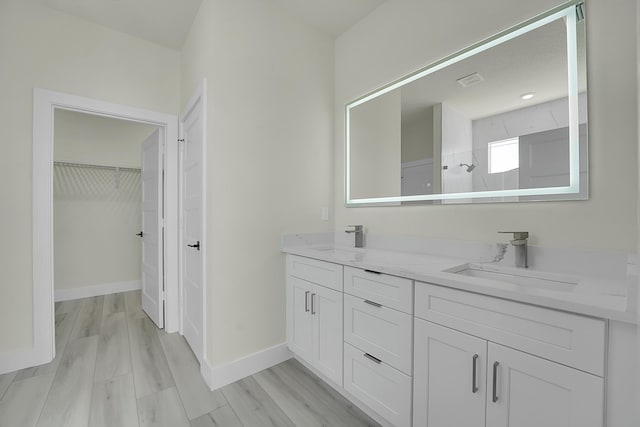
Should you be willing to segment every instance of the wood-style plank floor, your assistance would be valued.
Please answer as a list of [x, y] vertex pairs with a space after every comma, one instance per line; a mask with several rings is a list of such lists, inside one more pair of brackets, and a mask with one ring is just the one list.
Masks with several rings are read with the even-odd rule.
[[0, 375], [0, 427], [184, 427], [350, 426], [375, 426], [379, 425], [294, 359], [290, 360], [215, 391], [210, 391], [200, 375], [199, 364], [184, 339], [179, 334], [168, 334], [157, 328], [141, 309], [139, 291], [56, 303], [56, 358], [49, 364]]

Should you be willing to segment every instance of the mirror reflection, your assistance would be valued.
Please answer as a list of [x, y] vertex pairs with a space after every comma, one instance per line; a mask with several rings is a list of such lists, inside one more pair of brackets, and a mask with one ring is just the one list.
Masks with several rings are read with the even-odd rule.
[[406, 81], [368, 96], [347, 106], [348, 149], [347, 204], [384, 202], [393, 204], [422, 202], [441, 203], [520, 201], [587, 198], [587, 105], [584, 19], [577, 19], [574, 7], [546, 17], [544, 24], [535, 21], [518, 29], [522, 34], [513, 35], [507, 40], [494, 39], [494, 45], [430, 69], [426, 75], [417, 78], [410, 76]]

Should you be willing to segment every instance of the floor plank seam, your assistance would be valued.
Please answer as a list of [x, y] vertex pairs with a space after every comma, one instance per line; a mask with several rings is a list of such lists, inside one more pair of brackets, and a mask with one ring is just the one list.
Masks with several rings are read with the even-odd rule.
[[222, 392], [222, 393], [226, 400], [227, 398], [228, 405], [238, 420], [242, 425], [243, 427], [247, 427], [242, 421], [239, 416], [236, 410], [235, 409], [228, 400], [228, 399], [224, 394], [224, 392]]
[[[63, 415], [67, 410], [75, 414], [74, 427], [115, 427], [119, 426], [160, 427], [228, 425], [247, 427], [256, 425], [285, 427], [297, 425], [379, 426], [376, 422], [296, 360], [287, 361], [213, 391], [207, 387], [196, 364], [192, 363], [189, 345], [179, 333], [168, 334], [157, 328], [139, 306], [139, 290], [111, 298], [96, 299], [84, 298], [79, 302], [61, 305], [56, 329], [61, 339], [57, 363], [36, 370], [22, 371], [23, 382], [41, 376], [36, 400], [30, 393], [19, 398], [28, 405], [12, 414], [25, 421], [19, 426], [45, 425], [55, 427], [72, 422]], [[82, 398], [70, 391], [68, 384], [76, 384], [67, 375], [74, 369], [79, 349], [90, 345], [78, 343], [82, 339], [91, 339], [95, 358], [84, 357], [82, 374], [71, 378], [84, 378]], [[154, 375], [160, 372], [161, 383], [149, 388], [147, 370], [140, 366], [134, 370], [134, 358], [145, 363], [159, 362]], [[16, 371], [13, 376], [5, 377], [0, 403], [6, 400], [10, 388], [9, 400], [15, 398], [14, 386], [21, 371]], [[140, 359], [142, 349], [156, 339], [160, 347], [153, 346], [155, 357]], [[97, 330], [99, 334], [80, 338], [75, 336]], [[124, 309], [124, 325], [121, 317], [119, 309]], [[138, 391], [148, 394], [137, 398]], [[93, 318], [101, 313], [99, 323]], [[61, 381], [66, 385], [64, 390], [60, 388]], [[205, 389], [213, 394], [203, 395]], [[98, 352], [101, 339], [104, 345]], [[39, 409], [35, 403], [43, 401]], [[66, 319], [62, 314], [75, 317]], [[75, 329], [83, 326], [82, 333]], [[88, 384], [92, 390], [83, 389]]]
[[61, 350], [60, 355], [56, 354], [55, 357], [60, 357], [60, 361], [56, 367], [53, 373], [53, 378], [49, 385], [47, 393], [37, 418], [35, 425], [36, 427], [40, 422], [41, 417], [47, 402], [49, 400], [54, 381], [57, 375], [66, 352], [72, 339], [72, 335], [74, 331], [79, 318], [79, 315], [82, 308], [85, 302], [84, 298], [82, 302], [77, 309], [77, 312], [74, 318], [73, 325], [70, 326], [69, 334], [63, 347]]
[[129, 354], [131, 365], [131, 374], [133, 382], [134, 394], [135, 407], [136, 411], [137, 422], [138, 426], [142, 425], [140, 417], [140, 412], [138, 406], [138, 400], [137, 396], [138, 392], [136, 385], [134, 368], [133, 363], [133, 349], [131, 329], [130, 321], [131, 319], [131, 313], [127, 310], [126, 297], [126, 293], [124, 293], [124, 298], [125, 300], [124, 305], [125, 315], [129, 345]]

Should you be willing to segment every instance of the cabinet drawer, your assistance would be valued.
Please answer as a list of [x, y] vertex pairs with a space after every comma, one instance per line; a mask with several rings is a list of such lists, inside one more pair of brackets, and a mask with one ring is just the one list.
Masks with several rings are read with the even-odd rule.
[[387, 364], [400, 370], [409, 375], [412, 375], [412, 316], [383, 306], [379, 307], [366, 302], [362, 299], [344, 294], [344, 339], [354, 346], [382, 360]]
[[287, 275], [292, 276], [342, 292], [342, 265], [335, 264], [303, 257], [292, 255], [287, 255]]
[[344, 369], [344, 389], [368, 406], [396, 427], [411, 426], [411, 394], [412, 382], [410, 377], [391, 367], [383, 362], [379, 363], [366, 357], [363, 352], [345, 342], [344, 349], [345, 362]]
[[415, 294], [415, 312], [417, 317], [459, 330], [501, 344], [592, 373], [603, 377], [604, 371], [606, 321], [583, 316], [454, 289], [417, 282]]
[[345, 266], [344, 269], [344, 292], [360, 297], [412, 315], [413, 285], [412, 280]]

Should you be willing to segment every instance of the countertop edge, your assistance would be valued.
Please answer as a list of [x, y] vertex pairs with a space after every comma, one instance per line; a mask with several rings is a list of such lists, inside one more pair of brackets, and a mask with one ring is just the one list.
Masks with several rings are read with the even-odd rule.
[[[382, 273], [418, 281], [478, 294], [492, 296], [504, 299], [587, 316], [625, 323], [639, 324], [636, 313], [618, 310], [608, 307], [599, 306], [565, 298], [556, 298], [549, 296], [531, 294], [498, 288], [494, 286], [488, 286], [486, 279], [468, 278], [460, 278], [451, 273], [441, 272], [448, 267], [428, 273], [412, 271], [408, 269], [389, 267], [366, 262], [337, 259], [328, 252], [316, 250], [305, 246], [298, 247], [284, 247], [280, 250], [285, 253], [361, 269], [369, 269]], [[458, 265], [468, 262], [463, 259], [451, 259], [451, 266]]]

